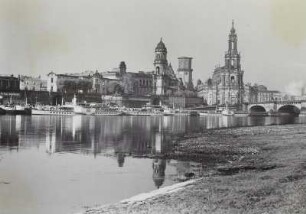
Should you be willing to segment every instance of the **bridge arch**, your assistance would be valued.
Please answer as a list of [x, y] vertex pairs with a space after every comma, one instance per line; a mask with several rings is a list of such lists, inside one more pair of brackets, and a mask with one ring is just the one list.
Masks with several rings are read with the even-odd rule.
[[278, 108], [278, 113], [291, 114], [295, 115], [299, 115], [300, 113], [300, 108], [299, 108], [295, 105], [289, 104], [287, 105], [283, 105]]
[[266, 113], [267, 112], [265, 107], [261, 105], [254, 105], [249, 108], [249, 113]]

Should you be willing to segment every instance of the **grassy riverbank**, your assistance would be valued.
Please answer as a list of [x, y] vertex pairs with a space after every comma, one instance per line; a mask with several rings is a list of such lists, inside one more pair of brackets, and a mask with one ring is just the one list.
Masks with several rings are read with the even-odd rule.
[[182, 188], [147, 198], [143, 200], [132, 201], [87, 210], [85, 214], [110, 213], [234, 213], [306, 213], [306, 125], [287, 125], [283, 126], [250, 127], [216, 130], [207, 130], [203, 133], [184, 136], [175, 142], [175, 150], [168, 157], [183, 159], [197, 160], [207, 164], [207, 172], [203, 177], [193, 182], [188, 183]]

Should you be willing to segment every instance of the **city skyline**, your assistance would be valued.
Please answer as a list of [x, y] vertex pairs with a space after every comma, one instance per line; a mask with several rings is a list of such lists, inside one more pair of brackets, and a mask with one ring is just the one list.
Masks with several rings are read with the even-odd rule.
[[1, 74], [45, 75], [52, 70], [57, 73], [76, 72], [81, 72], [85, 70], [94, 70], [105, 71], [117, 66], [121, 60], [126, 62], [128, 71], [135, 72], [141, 70], [150, 71], [154, 69], [153, 62], [155, 46], [162, 36], [168, 50], [168, 58], [175, 71], [178, 67], [177, 58], [183, 56], [193, 56], [194, 84], [198, 78], [203, 81], [209, 77], [216, 65], [223, 64], [223, 55], [227, 48], [227, 39], [232, 19], [234, 19], [239, 40], [239, 47], [242, 57], [242, 67], [245, 72], [245, 82], [257, 83], [266, 85], [270, 88], [288, 92], [294, 91], [306, 82], [306, 64], [303, 58], [306, 54], [306, 26], [302, 24], [306, 14], [303, 10], [306, 3], [301, 0], [288, 1], [284, 0], [257, 1], [253, 0], [248, 1], [236, 0], [216, 2], [210, 1], [195, 1], [191, 3], [182, 1], [148, 1], [144, 3], [139, 0], [132, 0], [128, 2], [117, 0], [112, 2], [108, 1], [63, 1], [31, 0], [24, 2], [17, 0], [1, 0], [0, 5], [0, 26], [1, 32], [0, 64]]

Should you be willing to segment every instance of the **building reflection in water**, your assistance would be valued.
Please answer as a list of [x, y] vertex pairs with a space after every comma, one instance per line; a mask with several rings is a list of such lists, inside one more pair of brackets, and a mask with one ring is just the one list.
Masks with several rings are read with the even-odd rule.
[[46, 152], [50, 154], [55, 153], [56, 151], [56, 138], [55, 131], [52, 131], [52, 130], [46, 133]]
[[149, 157], [153, 158], [152, 165], [153, 172], [152, 176], [155, 186], [158, 188], [163, 185], [165, 178], [166, 165], [171, 165], [176, 168], [176, 173], [172, 175], [173, 179], [181, 181], [188, 179], [193, 176], [198, 176], [202, 171], [202, 166], [194, 163], [176, 161], [172, 160], [169, 162], [162, 158], [164, 154], [168, 153], [171, 149], [173, 136], [184, 133], [201, 131], [205, 129], [252, 125], [261, 125], [291, 123], [297, 123], [300, 118], [256, 117], [230, 117], [218, 116], [196, 117], [118, 117], [70, 116], [65, 117], [57, 116], [6, 116], [1, 116], [0, 125], [0, 144], [1, 148], [12, 149], [19, 149], [20, 146], [37, 147], [43, 144], [47, 153], [51, 155], [55, 153], [80, 153], [86, 155], [92, 155], [95, 157], [100, 154], [115, 157], [118, 163], [118, 167], [123, 167], [126, 163], [126, 157]]
[[2, 116], [0, 126], [0, 146], [3, 147], [4, 147], [10, 150], [16, 149], [18, 150], [20, 145], [19, 144], [19, 134], [20, 126], [21, 122], [19, 117], [17, 121], [16, 118], [17, 117], [6, 116]]
[[154, 159], [153, 162], [152, 166], [153, 170], [153, 179], [154, 183], [157, 188], [161, 187], [163, 184], [165, 179], [166, 161], [165, 159]]
[[75, 117], [49, 117], [49, 125], [46, 129], [46, 145], [49, 153], [60, 152], [80, 152], [86, 154], [100, 154], [98, 153], [116, 154], [120, 160], [120, 165], [122, 165], [122, 159], [126, 156], [143, 156], [158, 153], [162, 153], [162, 149], [165, 150], [167, 142], [170, 141], [170, 137], [165, 137], [165, 133], [163, 130], [161, 118], [157, 120], [150, 120], [150, 117], [137, 118], [135, 117]]
[[44, 141], [48, 153], [65, 152], [74, 152], [97, 155], [103, 153], [109, 155], [115, 155], [118, 159], [118, 165], [123, 166], [125, 157], [130, 156], [146, 156], [159, 154], [163, 154], [171, 149], [171, 139], [173, 135], [197, 131], [201, 131], [205, 129], [229, 127], [251, 125], [249, 126], [260, 125], [294, 123], [299, 122], [299, 118], [289, 117], [229, 117], [219, 116], [197, 117], [109, 117], [75, 116], [69, 117], [51, 116], [15, 116], [3, 115], [0, 121], [0, 146], [8, 148], [15, 149], [21, 146], [38, 146]]

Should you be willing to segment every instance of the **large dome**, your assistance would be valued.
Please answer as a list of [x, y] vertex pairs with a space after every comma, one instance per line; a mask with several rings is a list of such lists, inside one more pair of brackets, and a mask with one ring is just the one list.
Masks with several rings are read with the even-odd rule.
[[165, 45], [162, 40], [162, 38], [159, 43], [157, 45], [155, 49], [155, 52], [167, 52], [167, 49]]

